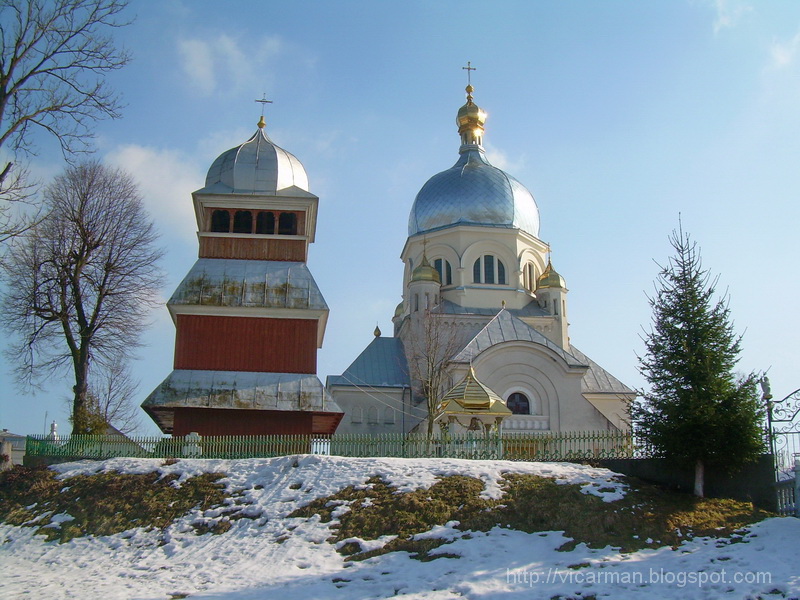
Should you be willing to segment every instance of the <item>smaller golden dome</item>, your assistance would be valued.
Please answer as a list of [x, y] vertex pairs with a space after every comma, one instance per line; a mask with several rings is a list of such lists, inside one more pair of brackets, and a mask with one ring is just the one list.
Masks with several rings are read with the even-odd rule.
[[376, 327], [373, 333], [375, 337], [379, 337], [383, 334], [382, 333], [378, 325], [376, 325]]
[[411, 280], [412, 282], [419, 281], [433, 281], [440, 284], [441, 280], [438, 271], [433, 267], [429, 263], [426, 256], [423, 253], [422, 261], [420, 265], [413, 270]]
[[538, 279], [537, 289], [548, 288], [560, 288], [565, 289], [566, 287], [565, 281], [562, 276], [557, 273], [552, 267], [552, 263], [548, 260], [548, 265], [542, 274]]
[[484, 125], [487, 117], [487, 113], [477, 105], [473, 101], [472, 93], [475, 89], [469, 84], [466, 88], [467, 96], [467, 102], [458, 111], [456, 121], [458, 127], [458, 131], [462, 138], [462, 144], [476, 144], [480, 145], [484, 129]]
[[479, 381], [471, 365], [468, 375], [445, 394], [441, 401], [439, 408], [439, 414], [469, 414], [490, 413], [500, 415], [510, 415], [511, 411], [506, 406], [502, 399], [492, 390]]
[[397, 306], [394, 314], [394, 318], [397, 318], [401, 316], [404, 312], [404, 303], [401, 301]]

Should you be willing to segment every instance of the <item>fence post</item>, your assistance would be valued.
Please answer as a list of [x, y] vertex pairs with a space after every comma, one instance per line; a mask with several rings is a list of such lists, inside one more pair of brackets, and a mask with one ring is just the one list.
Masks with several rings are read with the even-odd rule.
[[795, 457], [794, 464], [794, 514], [796, 517], [800, 517], [800, 457]]

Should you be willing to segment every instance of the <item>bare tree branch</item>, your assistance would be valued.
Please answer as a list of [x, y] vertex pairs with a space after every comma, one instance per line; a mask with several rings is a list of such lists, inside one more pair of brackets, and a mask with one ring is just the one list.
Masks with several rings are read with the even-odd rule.
[[426, 399], [427, 411], [427, 436], [432, 437], [434, 429], [434, 418], [442, 397], [448, 390], [450, 379], [449, 366], [453, 357], [463, 345], [463, 341], [455, 323], [446, 319], [446, 315], [427, 309], [413, 322], [411, 333], [408, 337], [409, 367], [413, 384], [418, 394]]
[[[93, 126], [98, 119], [119, 117], [122, 106], [119, 96], [106, 84], [105, 75], [126, 65], [131, 58], [127, 51], [117, 48], [109, 31], [129, 24], [120, 17], [127, 5], [126, 0], [0, 0], [0, 147], [10, 153], [13, 159], [0, 166], [0, 242], [27, 231], [40, 215], [33, 217], [28, 213], [21, 217], [17, 213], [18, 203], [32, 203], [36, 185], [26, 183], [24, 170], [12, 166], [24, 157], [35, 154], [34, 129], [40, 129], [57, 140], [66, 159], [70, 161], [73, 154], [90, 151], [94, 135]], [[7, 178], [13, 173], [13, 181]]]

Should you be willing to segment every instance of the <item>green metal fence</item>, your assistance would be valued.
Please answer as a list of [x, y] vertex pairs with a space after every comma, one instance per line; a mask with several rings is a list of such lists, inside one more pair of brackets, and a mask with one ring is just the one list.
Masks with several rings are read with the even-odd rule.
[[570, 461], [609, 458], [632, 458], [644, 456], [644, 450], [636, 447], [630, 433], [605, 431], [576, 432], [508, 433], [498, 435], [469, 434], [440, 436], [430, 439], [423, 434], [379, 434], [375, 435], [341, 434], [324, 437], [307, 435], [247, 436], [126, 437], [122, 436], [61, 436], [57, 441], [48, 436], [27, 436], [26, 455], [40, 457], [58, 457], [66, 459], [103, 459], [117, 457], [184, 458], [246, 458], [282, 456], [296, 454], [320, 454], [353, 457], [385, 457], [499, 459], [523, 461]]

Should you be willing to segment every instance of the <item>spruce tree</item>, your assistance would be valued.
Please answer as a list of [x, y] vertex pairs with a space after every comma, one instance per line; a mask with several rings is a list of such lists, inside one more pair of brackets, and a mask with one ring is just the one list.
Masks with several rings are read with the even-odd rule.
[[726, 296], [715, 300], [716, 278], [712, 279], [702, 265], [698, 245], [680, 228], [668, 238], [676, 254], [661, 269], [655, 284], [655, 295], [649, 299], [653, 312], [651, 331], [644, 336], [646, 352], [639, 360], [639, 369], [649, 385], [649, 390], [640, 392], [641, 399], [630, 408], [636, 434], [656, 455], [695, 469], [695, 494], [702, 497], [704, 493], [704, 475], [706, 467], [730, 471], [756, 459], [763, 450], [760, 407], [755, 374], [737, 377], [733, 370], [738, 360], [742, 338], [734, 333]]

